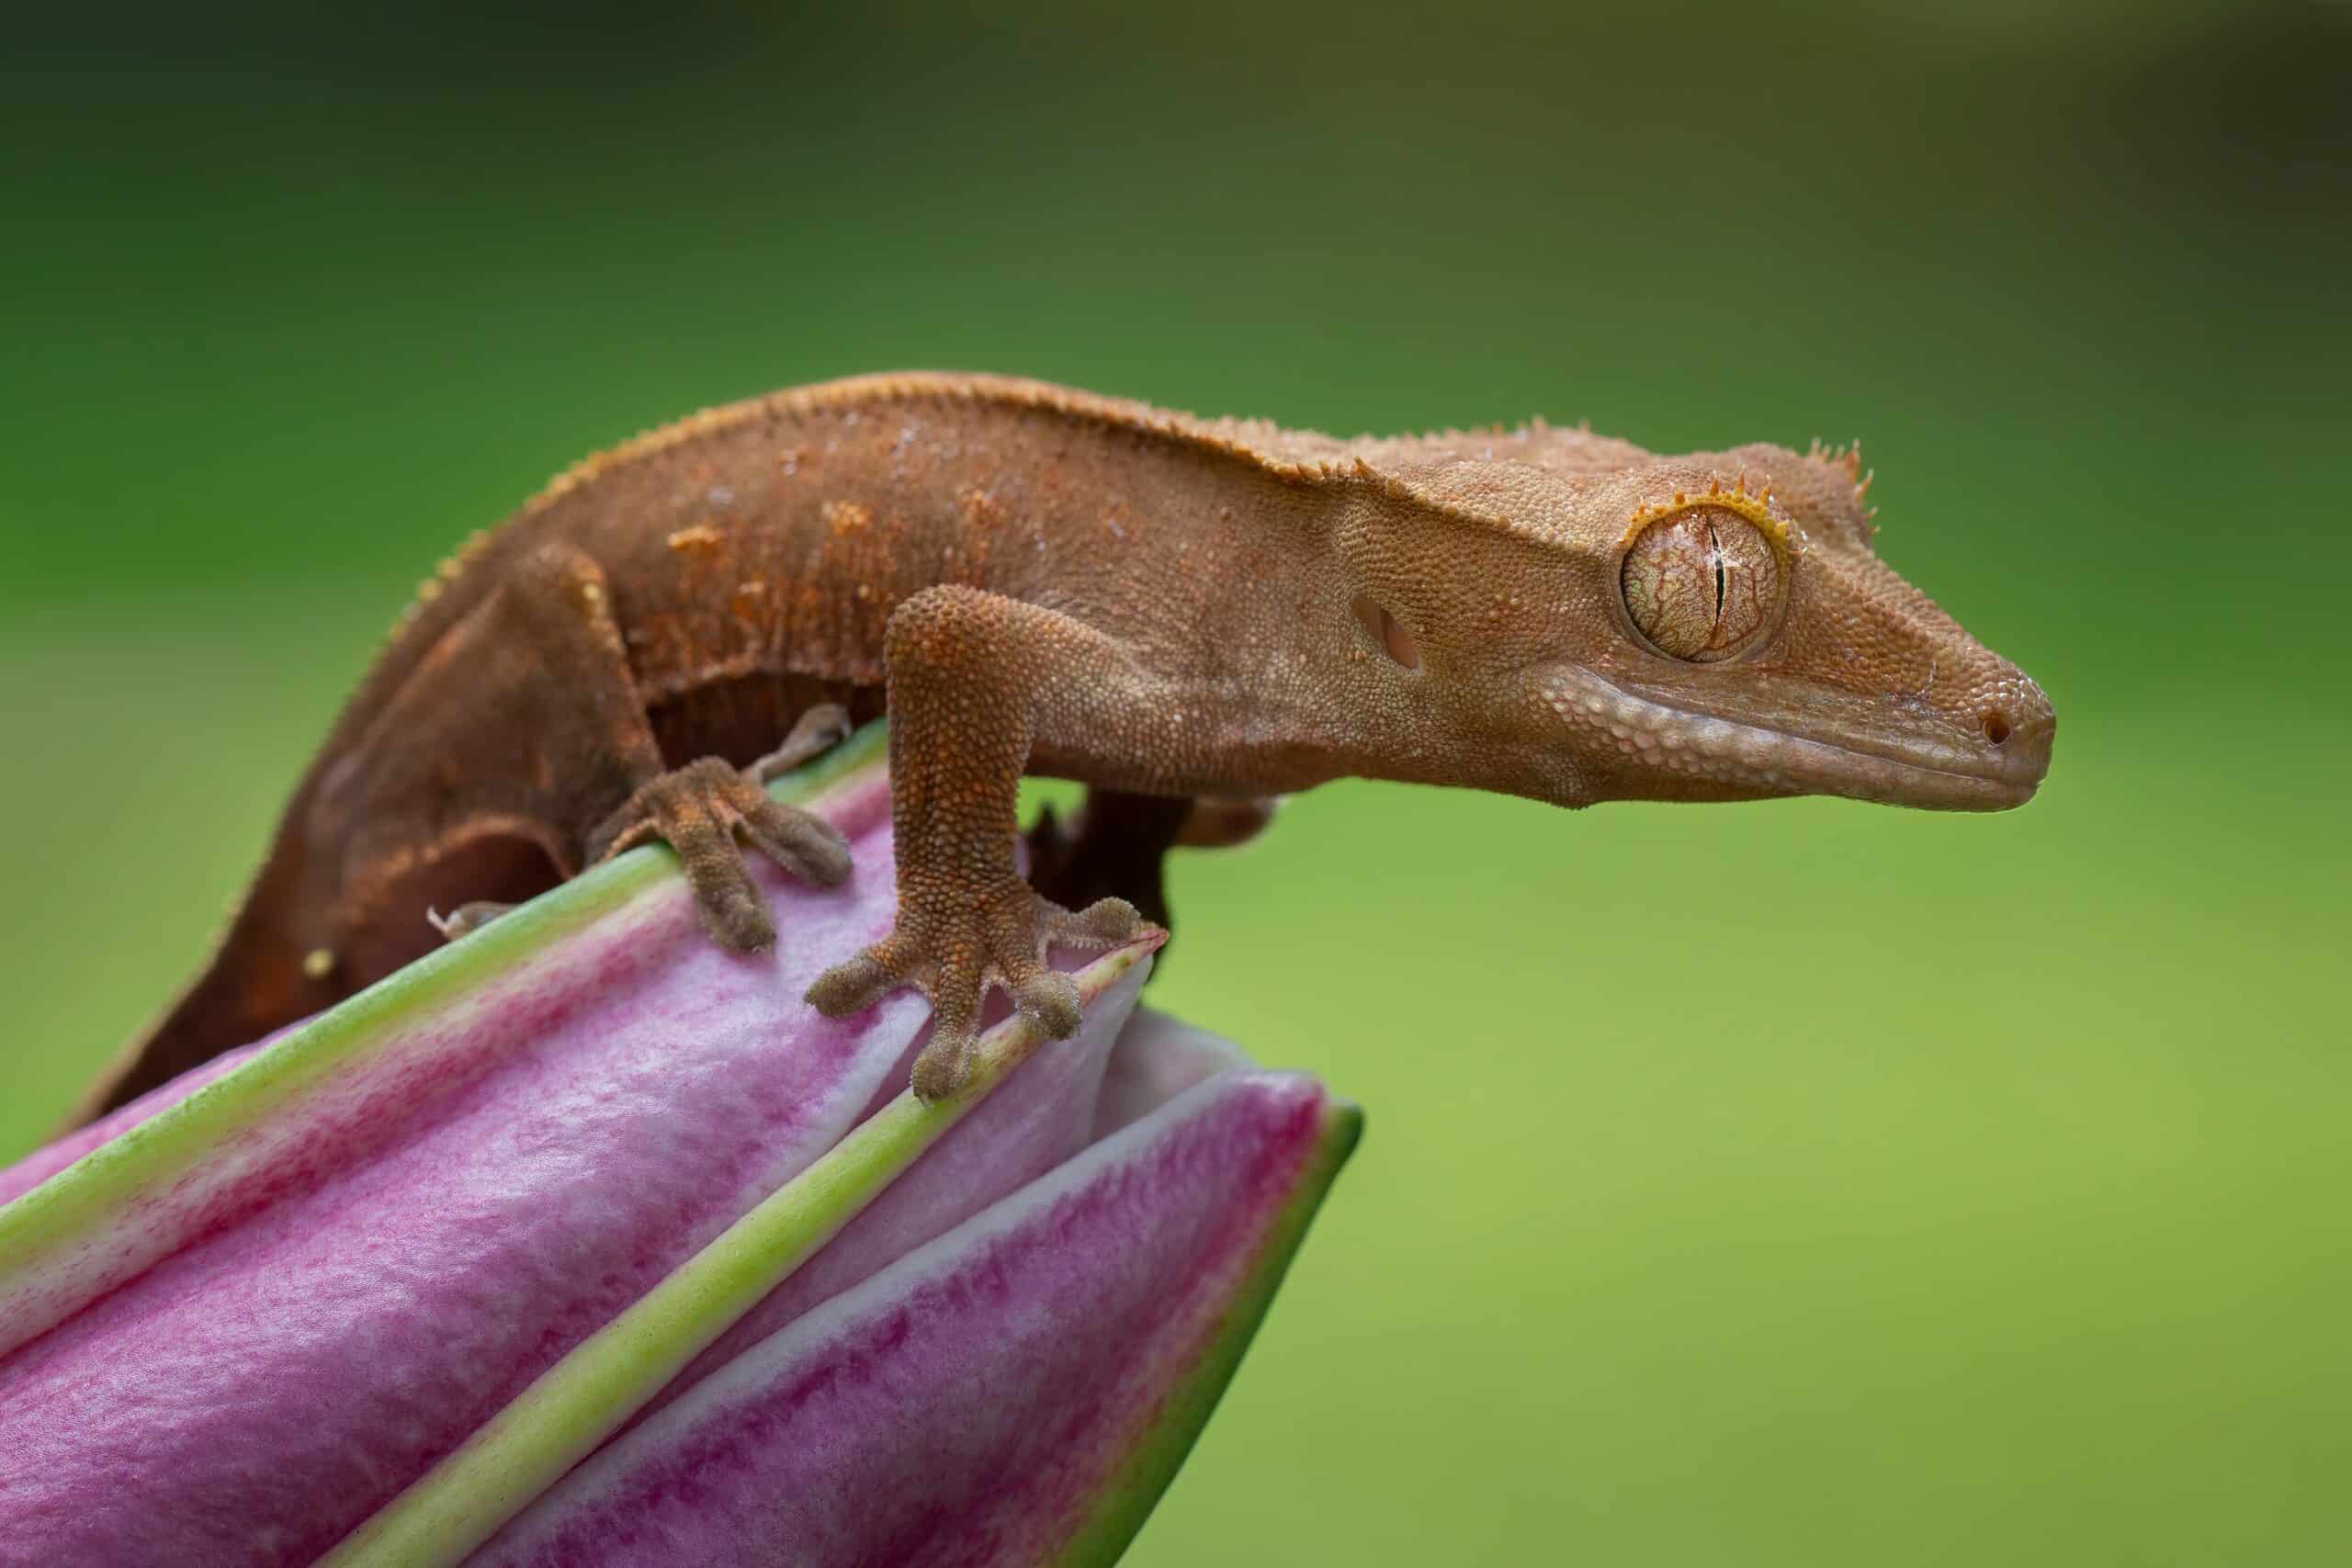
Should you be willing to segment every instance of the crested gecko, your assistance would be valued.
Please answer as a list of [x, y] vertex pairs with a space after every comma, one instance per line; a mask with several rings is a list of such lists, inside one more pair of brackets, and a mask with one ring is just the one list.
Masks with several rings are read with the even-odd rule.
[[[650, 837], [674, 848], [710, 936], [733, 951], [764, 949], [776, 933], [740, 858], [746, 844], [820, 886], [848, 874], [841, 835], [760, 789], [765, 776], [887, 710], [899, 904], [891, 935], [824, 973], [808, 1000], [838, 1016], [914, 985], [936, 1011], [914, 1087], [933, 1099], [957, 1087], [989, 987], [1056, 1035], [1077, 1026], [1075, 992], [1042, 958], [1047, 944], [1116, 945], [1159, 919], [1157, 857], [1171, 841], [1233, 841], [1263, 822], [1261, 801], [1346, 775], [1468, 786], [1577, 807], [1605, 799], [1725, 800], [1823, 793], [1916, 807], [1998, 810], [2028, 800], [2047, 770], [2055, 720], [2044, 694], [1876, 558], [1857, 455], [1758, 445], [1673, 457], [1538, 420], [1516, 428], [1347, 440], [1254, 421], [1209, 421], [1022, 379], [903, 373], [791, 389], [699, 413], [579, 464], [427, 580], [292, 795], [266, 858], [207, 967], [125, 1053], [85, 1109], [93, 1114], [354, 992], [428, 950], [437, 905], [467, 904], [474, 920]], [[1092, 790], [1075, 832], [1047, 833], [1029, 885], [1016, 870], [1016, 784], [1025, 773], [1080, 780]]]

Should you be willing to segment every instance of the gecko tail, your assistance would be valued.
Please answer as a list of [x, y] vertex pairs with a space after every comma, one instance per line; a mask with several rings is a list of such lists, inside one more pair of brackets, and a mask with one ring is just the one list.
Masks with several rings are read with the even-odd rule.
[[[546, 842], [500, 829], [447, 841], [392, 877], [369, 884], [359, 897], [345, 872], [351, 856], [305, 829], [310, 815], [306, 790], [289, 806], [267, 858], [204, 966], [179, 994], [130, 1040], [75, 1107], [67, 1128], [84, 1125], [232, 1049], [251, 1043], [333, 1006], [441, 945], [494, 908], [525, 901], [560, 882], [564, 874]], [[459, 910], [458, 924], [438, 923], [429, 917], [438, 908]]]
[[71, 1111], [66, 1127], [81, 1127], [227, 1051], [253, 1043], [338, 1000], [343, 991], [314, 958], [306, 969], [306, 953], [294, 925], [303, 893], [303, 856], [283, 834], [202, 968], [184, 988], [126, 1043]]

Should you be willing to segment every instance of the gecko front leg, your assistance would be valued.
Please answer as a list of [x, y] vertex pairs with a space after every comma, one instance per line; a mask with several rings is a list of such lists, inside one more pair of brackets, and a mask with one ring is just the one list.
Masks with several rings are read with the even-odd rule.
[[1052, 1036], [1068, 1037], [1080, 1022], [1073, 983], [1043, 962], [1049, 944], [1105, 948], [1133, 940], [1152, 929], [1125, 899], [1103, 897], [1075, 913], [1037, 895], [1016, 872], [1017, 790], [1034, 744], [1118, 744], [1125, 754], [1154, 755], [1149, 738], [1136, 733], [1153, 682], [1116, 641], [1067, 615], [967, 587], [926, 589], [894, 612], [886, 638], [891, 722], [889, 747], [899, 910], [892, 934], [817, 978], [807, 999], [831, 1017], [858, 1011], [901, 985], [916, 985], [933, 1003], [934, 1032], [913, 1069], [913, 1089], [925, 1100], [950, 1095], [965, 1081], [984, 995], [992, 985], [1007, 989], [1019, 1010]]
[[823, 704], [806, 712], [779, 749], [740, 771], [719, 757], [707, 757], [647, 780], [588, 837], [590, 861], [599, 863], [659, 836], [677, 852], [707, 927], [721, 944], [738, 953], [763, 950], [774, 941], [774, 927], [765, 901], [749, 881], [735, 843], [738, 832], [797, 877], [816, 886], [836, 886], [846, 878], [849, 869], [847, 845], [839, 831], [812, 813], [775, 802], [764, 795], [763, 784], [830, 748], [848, 732], [846, 715], [838, 705]]

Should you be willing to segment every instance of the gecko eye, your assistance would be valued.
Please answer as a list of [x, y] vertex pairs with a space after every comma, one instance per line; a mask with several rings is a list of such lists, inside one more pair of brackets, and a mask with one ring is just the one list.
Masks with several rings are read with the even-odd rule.
[[1781, 555], [1752, 522], [1727, 508], [1699, 505], [1658, 520], [1637, 537], [1623, 561], [1620, 583], [1627, 610], [1641, 634], [1661, 653], [1694, 662], [1721, 661], [1750, 649], [1774, 625], [1786, 585]]

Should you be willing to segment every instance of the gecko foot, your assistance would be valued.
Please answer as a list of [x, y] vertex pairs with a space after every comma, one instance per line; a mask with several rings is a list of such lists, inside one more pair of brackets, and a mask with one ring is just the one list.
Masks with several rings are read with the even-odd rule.
[[1070, 977], [1046, 967], [1043, 955], [1049, 945], [1107, 949], [1136, 939], [1153, 930], [1129, 902], [1105, 897], [1075, 913], [1039, 896], [1016, 877], [978, 895], [944, 888], [902, 887], [899, 919], [891, 935], [817, 977], [805, 997], [819, 1011], [838, 1018], [864, 1010], [900, 986], [913, 985], [932, 1000], [934, 1015], [933, 1033], [913, 1067], [912, 1085], [919, 1098], [933, 1102], [955, 1093], [968, 1079], [983, 997], [991, 986], [1008, 991], [1017, 1010], [1052, 1038], [1066, 1038], [1079, 1028], [1081, 1009]]
[[705, 925], [722, 946], [738, 953], [760, 952], [774, 943], [774, 924], [765, 901], [752, 883], [735, 838], [739, 833], [791, 874], [810, 884], [831, 886], [844, 881], [851, 871], [848, 846], [840, 831], [813, 813], [773, 801], [747, 770], [738, 770], [721, 758], [707, 757], [647, 782], [591, 836], [587, 849], [591, 862], [601, 862], [651, 838], [664, 839], [678, 854]]

